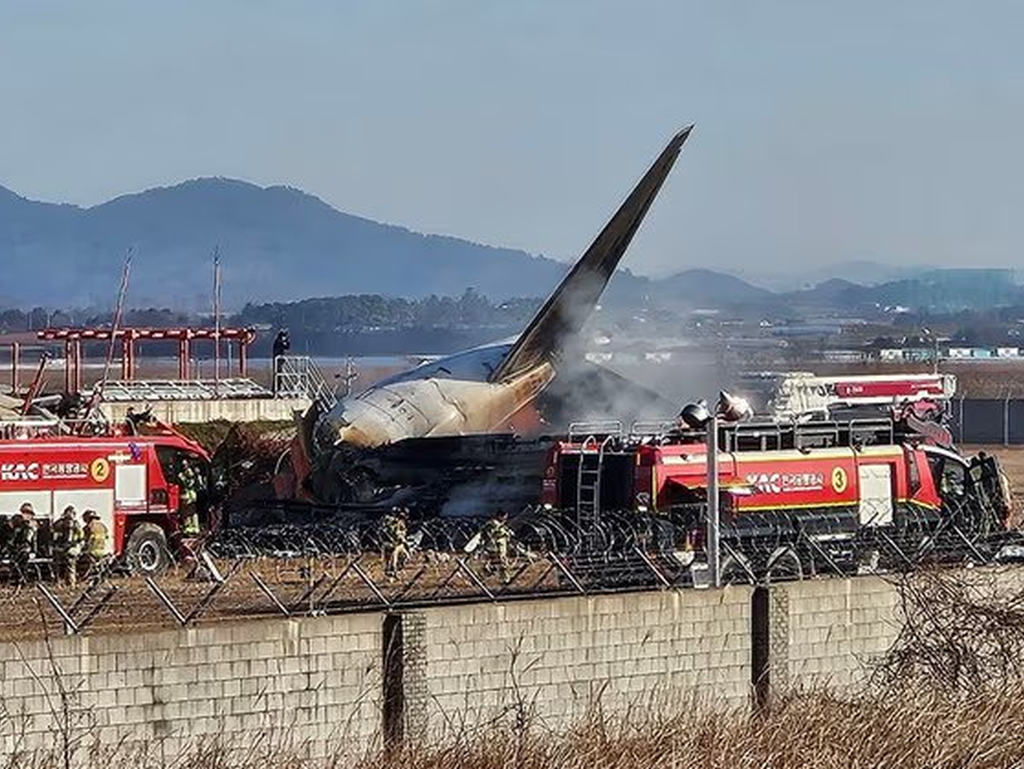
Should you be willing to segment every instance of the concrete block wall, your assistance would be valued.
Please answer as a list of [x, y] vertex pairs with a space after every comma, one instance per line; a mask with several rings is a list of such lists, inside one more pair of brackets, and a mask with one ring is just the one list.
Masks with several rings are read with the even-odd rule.
[[883, 655], [895, 641], [900, 628], [898, 612], [898, 592], [892, 584], [880, 578], [867, 576], [845, 579], [810, 580], [774, 585], [770, 592], [770, 643], [769, 660], [772, 687], [778, 689], [791, 685], [808, 686], [826, 686], [838, 691], [855, 689], [865, 682], [871, 660]]
[[[746, 708], [750, 703], [756, 658], [759, 677], [766, 658], [771, 688], [825, 686], [843, 691], [864, 682], [869, 662], [889, 648], [899, 632], [898, 590], [882, 578], [859, 577], [787, 583], [756, 591], [745, 587], [554, 598], [430, 607], [388, 616], [374, 613], [295, 619], [265, 619], [154, 633], [56, 638], [46, 642], [0, 643], [0, 756], [16, 749], [51, 748], [60, 725], [60, 686], [65, 688], [75, 729], [93, 731], [106, 746], [122, 742], [157, 745], [171, 758], [197, 740], [218, 736], [229, 744], [244, 745], [258, 735], [313, 757], [331, 755], [341, 747], [354, 754], [379, 746], [385, 733], [414, 741], [525, 714], [551, 730], [569, 727], [596, 707], [609, 716], [668, 704], [675, 708], [693, 697], [724, 707]], [[1020, 582], [1017, 571], [974, 575], [1013, 587]], [[387, 626], [391, 628], [398, 647], [393, 656], [385, 653]]]
[[718, 591], [687, 590], [470, 605], [425, 610], [426, 695], [421, 704], [429, 710], [430, 733], [436, 736], [454, 728], [479, 724], [523, 708], [549, 728], [564, 728], [584, 717], [590, 707], [599, 705], [605, 714], [614, 714], [672, 699], [677, 705], [682, 698], [699, 696], [722, 706], [745, 706], [749, 698], [751, 675], [750, 588], [732, 587]]
[[[104, 746], [145, 744], [171, 759], [198, 740], [219, 738], [228, 746], [248, 746], [256, 735], [270, 735], [305, 755], [320, 756], [342, 744], [358, 752], [376, 741], [380, 706], [381, 623], [378, 615], [350, 615], [330, 618], [253, 621], [155, 633], [53, 638], [49, 642], [0, 643], [0, 755], [52, 748], [55, 735], [68, 725], [77, 734], [94, 733]], [[62, 715], [61, 689], [67, 690], [68, 714]]]

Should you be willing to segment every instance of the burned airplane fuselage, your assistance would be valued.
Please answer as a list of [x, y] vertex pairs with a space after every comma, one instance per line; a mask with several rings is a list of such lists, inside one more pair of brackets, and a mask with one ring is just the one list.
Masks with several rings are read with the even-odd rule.
[[396, 473], [390, 458], [392, 447], [418, 439], [417, 456], [427, 456], [430, 452], [421, 440], [493, 433], [544, 390], [555, 374], [551, 364], [537, 366], [517, 377], [498, 383], [488, 381], [489, 373], [496, 369], [511, 348], [510, 342], [489, 345], [430, 362], [384, 380], [356, 396], [344, 399], [328, 412], [319, 416], [312, 431], [309, 454], [312, 464], [306, 486], [316, 500], [328, 502], [380, 501], [387, 504], [401, 500], [393, 498], [395, 485], [435, 485], [439, 479], [428, 461], [420, 479], [410, 478], [408, 472]]
[[347, 501], [378, 495], [381, 479], [374, 477], [366, 457], [376, 449], [405, 440], [489, 433], [502, 427], [508, 419], [533, 401], [554, 378], [560, 355], [584, 325], [676, 160], [693, 126], [676, 133], [610, 220], [516, 340], [479, 347], [425, 364], [377, 383], [355, 397], [347, 398], [325, 414], [304, 421], [308, 430], [299, 442], [310, 470], [306, 490], [322, 501]]
[[481, 347], [427, 363], [383, 380], [356, 396], [345, 399], [318, 420], [317, 439], [324, 444], [346, 444], [353, 447], [368, 448], [389, 444], [410, 438], [473, 434], [493, 431], [536, 397], [555, 376], [552, 364], [544, 363], [506, 381], [492, 382], [488, 377], [496, 370], [511, 348], [511, 343], [498, 343]]

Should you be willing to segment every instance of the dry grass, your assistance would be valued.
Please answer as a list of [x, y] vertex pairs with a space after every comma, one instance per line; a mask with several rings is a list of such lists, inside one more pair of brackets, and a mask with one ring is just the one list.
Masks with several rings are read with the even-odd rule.
[[1024, 742], [1020, 737], [1024, 723], [1024, 693], [1018, 691], [997, 697], [955, 699], [924, 692], [896, 697], [860, 697], [844, 701], [822, 693], [795, 694], [778, 701], [769, 713], [753, 718], [737, 712], [725, 714], [699, 709], [664, 715], [648, 712], [638, 723], [591, 721], [564, 735], [494, 730], [467, 744], [425, 750], [417, 748], [397, 757], [388, 765], [432, 769], [539, 769], [543, 767], [629, 769], [669, 767], [810, 769], [814, 767], [1003, 767], [1024, 762]]
[[[199, 745], [181, 755], [165, 756], [156, 744], [110, 754], [90, 750], [85, 744], [69, 765], [83, 768], [142, 769], [171, 766], [183, 769], [250, 769], [276, 767], [350, 766], [359, 769], [542, 769], [653, 769], [664, 767], [810, 769], [827, 768], [969, 767], [979, 769], [1024, 765], [1024, 691], [1014, 690], [980, 696], [947, 696], [928, 690], [842, 699], [821, 692], [796, 694], [777, 700], [770, 711], [754, 718], [739, 712], [721, 712], [694, 706], [669, 714], [646, 711], [629, 719], [591, 719], [565, 734], [552, 734], [530, 724], [497, 724], [481, 732], [429, 747], [415, 746], [386, 755], [351, 756], [340, 740], [334, 758], [319, 762], [303, 759], [304, 747], [272, 748], [264, 738], [246, 745], [212, 742]], [[37, 769], [65, 764], [57, 753], [21, 759], [10, 755], [8, 766]]]

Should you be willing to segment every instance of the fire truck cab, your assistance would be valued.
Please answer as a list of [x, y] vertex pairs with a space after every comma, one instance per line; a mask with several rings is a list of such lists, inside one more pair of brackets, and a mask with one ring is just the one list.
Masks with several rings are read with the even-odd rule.
[[[0, 441], [0, 518], [9, 518], [26, 502], [33, 506], [39, 526], [38, 556], [48, 557], [49, 525], [71, 504], [75, 509], [80, 522], [84, 510], [94, 510], [109, 531], [108, 554], [121, 558], [135, 572], [153, 575], [166, 569], [185, 539], [186, 517], [193, 513], [191, 499], [195, 495], [195, 515], [201, 532], [215, 524], [212, 519], [210, 458], [200, 445], [165, 427], [148, 434], [99, 436], [45, 435]], [[191, 493], [184, 493], [186, 483], [192, 483]]]

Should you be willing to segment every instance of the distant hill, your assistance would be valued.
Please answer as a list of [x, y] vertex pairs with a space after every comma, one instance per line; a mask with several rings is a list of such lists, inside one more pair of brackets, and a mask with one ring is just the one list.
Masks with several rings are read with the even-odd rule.
[[693, 268], [683, 271], [658, 281], [652, 289], [656, 296], [667, 303], [675, 301], [695, 304], [702, 307], [741, 306], [770, 302], [776, 297], [771, 291], [753, 285], [735, 276], [706, 269]]
[[786, 265], [773, 265], [770, 272], [756, 266], [740, 270], [737, 274], [753, 283], [777, 292], [786, 292], [812, 289], [824, 282], [836, 279], [864, 286], [873, 286], [904, 279], [914, 278], [935, 268], [897, 265], [869, 260], [852, 260], [835, 263], [794, 267]]
[[[468, 286], [495, 297], [544, 295], [563, 277], [568, 265], [517, 250], [491, 247], [452, 237], [424, 234], [337, 211], [318, 198], [288, 187], [261, 187], [237, 180], [207, 178], [124, 196], [90, 208], [29, 201], [0, 186], [0, 258], [6, 278], [0, 288], [0, 304], [110, 305], [126, 248], [136, 248], [131, 291], [133, 305], [182, 303], [195, 308], [209, 305], [212, 248], [218, 244], [223, 254], [226, 303], [362, 293], [411, 296], [460, 295]], [[625, 273], [617, 279], [627, 282], [638, 280]]]
[[825, 307], [840, 309], [852, 309], [874, 302], [874, 288], [840, 278], [833, 278], [822, 282], [811, 288], [791, 292], [787, 295], [793, 303], [802, 306]]
[[[286, 302], [315, 297], [367, 294], [420, 298], [432, 295], [458, 297], [469, 287], [493, 299], [546, 296], [569, 269], [566, 263], [512, 249], [488, 246], [448, 236], [423, 234], [338, 211], [316, 197], [286, 186], [263, 187], [232, 179], [204, 178], [127, 195], [90, 208], [32, 201], [0, 186], [0, 307], [110, 307], [124, 255], [130, 245], [136, 251], [129, 299], [132, 307], [168, 307], [177, 310], [206, 310], [211, 305], [211, 252], [218, 245], [223, 256], [225, 306], [238, 309], [247, 302]], [[1022, 290], [1009, 270], [968, 269], [942, 270], [892, 267], [867, 261], [817, 267], [802, 276], [821, 275], [821, 280], [800, 282], [798, 290], [756, 286], [740, 277], [702, 268], [688, 269], [658, 281], [632, 274], [628, 254], [603, 301], [631, 306], [649, 301], [678, 310], [708, 308], [748, 315], [790, 315], [801, 310], [859, 312], [896, 305], [916, 309], [953, 310], [1024, 304]], [[785, 265], [764, 274], [783, 278], [789, 271]]]
[[1013, 272], [1007, 269], [966, 268], [923, 271], [918, 276], [867, 286], [836, 278], [823, 282], [812, 288], [782, 295], [791, 306], [822, 308], [851, 312], [862, 312], [866, 310], [902, 307], [912, 310], [951, 312], [1016, 305], [1024, 302], [1024, 290], [1016, 283]]

